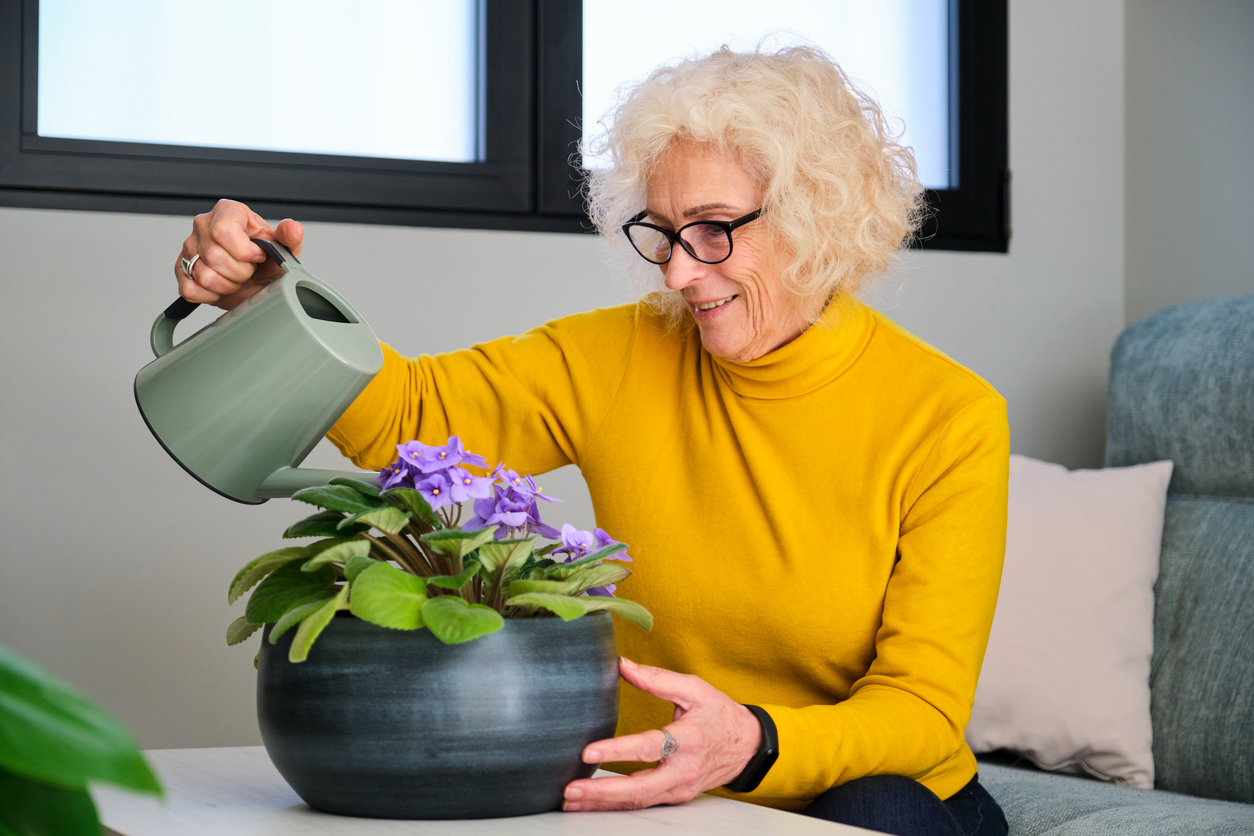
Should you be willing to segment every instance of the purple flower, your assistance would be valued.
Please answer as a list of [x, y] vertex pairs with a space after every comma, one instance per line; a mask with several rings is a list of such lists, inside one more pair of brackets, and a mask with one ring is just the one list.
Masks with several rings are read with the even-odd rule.
[[376, 486], [385, 491], [397, 486], [410, 486], [405, 482], [409, 474], [399, 461], [396, 461], [384, 467], [375, 481]]
[[509, 535], [508, 529], [521, 528], [527, 524], [531, 502], [513, 498], [498, 489], [494, 497], [479, 499], [474, 503], [475, 515], [463, 526], [467, 530], [477, 530], [493, 525], [499, 525], [495, 539], [506, 539]]
[[415, 487], [433, 509], [437, 509], [455, 504], [449, 479], [442, 473], [431, 473], [421, 480], [415, 482]]
[[595, 587], [585, 590], [585, 594], [590, 596], [615, 597], [613, 593], [616, 589], [616, 585], [612, 584], [599, 587]]
[[[562, 546], [554, 550], [552, 554], [569, 554], [565, 562], [569, 562], [584, 557], [609, 546], [620, 544], [601, 529], [596, 527], [595, 533], [575, 529], [571, 524], [564, 524], [560, 536]], [[630, 558], [624, 551], [606, 558], [631, 562]]]
[[529, 498], [533, 497], [550, 502], [563, 502], [559, 499], [543, 495], [542, 488], [538, 487], [531, 475], [520, 475], [514, 471], [507, 468], [503, 463], [499, 463], [492, 472], [491, 476], [514, 493]]
[[478, 477], [461, 467], [455, 467], [447, 470], [443, 473], [449, 479], [453, 501], [459, 503], [472, 498], [479, 499], [491, 497], [493, 481], [488, 477]]
[[429, 446], [415, 440], [398, 446], [399, 460], [412, 469], [425, 474], [465, 465], [481, 467], [486, 467], [486, 459], [466, 450], [458, 436], [451, 436], [445, 446]]

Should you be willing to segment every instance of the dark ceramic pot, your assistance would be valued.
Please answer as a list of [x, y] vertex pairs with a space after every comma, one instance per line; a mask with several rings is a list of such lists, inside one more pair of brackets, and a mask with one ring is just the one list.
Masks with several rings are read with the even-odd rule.
[[559, 809], [565, 784], [591, 775], [596, 766], [581, 763], [580, 753], [588, 743], [614, 735], [618, 712], [618, 668], [612, 619], [602, 611], [566, 623], [557, 618], [509, 619], [498, 633], [458, 645], [444, 645], [427, 631], [385, 630], [341, 611], [318, 638], [305, 662], [294, 665], [287, 660], [293, 629], [271, 647], [267, 624], [261, 648], [258, 681], [258, 718], [264, 744], [278, 771], [310, 806], [326, 812], [365, 817], [420, 819], [479, 818], [525, 815]]

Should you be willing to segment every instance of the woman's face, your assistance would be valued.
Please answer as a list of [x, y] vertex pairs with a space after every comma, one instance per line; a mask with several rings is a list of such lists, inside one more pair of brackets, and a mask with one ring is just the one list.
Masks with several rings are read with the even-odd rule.
[[[732, 231], [733, 246], [730, 258], [718, 264], [705, 264], [691, 257], [681, 246], [674, 245], [670, 261], [661, 266], [667, 287], [681, 293], [699, 329], [703, 345], [711, 354], [739, 363], [759, 358], [799, 336], [822, 309], [821, 302], [804, 303], [784, 288], [780, 278], [787, 254], [760, 218]], [[676, 145], [651, 178], [647, 190], [648, 221], [672, 231], [696, 220], [733, 221], [760, 208], [761, 192], [751, 176], [734, 157], [703, 146], [685, 143]]]

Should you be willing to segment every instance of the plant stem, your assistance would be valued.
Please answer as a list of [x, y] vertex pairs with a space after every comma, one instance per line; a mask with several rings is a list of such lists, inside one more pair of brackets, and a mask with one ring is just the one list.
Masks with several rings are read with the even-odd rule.
[[[398, 549], [406, 555], [407, 562], [411, 564], [415, 570], [414, 574], [423, 574], [417, 569], [422, 568], [430, 569], [430, 565], [423, 555], [412, 545], [408, 539], [398, 534], [385, 533], [391, 542], [395, 544]], [[427, 576], [435, 573], [432, 570]]]
[[407, 569], [413, 574], [419, 574], [407, 561], [381, 541], [367, 533], [363, 533], [362, 536], [369, 541], [383, 554], [389, 559], [394, 561], [403, 568]]

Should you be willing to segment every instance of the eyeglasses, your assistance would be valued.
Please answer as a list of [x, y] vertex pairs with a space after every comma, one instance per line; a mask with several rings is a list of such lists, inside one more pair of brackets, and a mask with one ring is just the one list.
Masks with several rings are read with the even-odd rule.
[[696, 221], [673, 231], [642, 221], [648, 212], [642, 212], [621, 227], [634, 249], [649, 262], [656, 264], [665, 264], [672, 258], [674, 244], [678, 242], [688, 254], [698, 261], [708, 264], [718, 264], [728, 259], [732, 252], [732, 231], [758, 218], [763, 211], [759, 209], [733, 221]]

